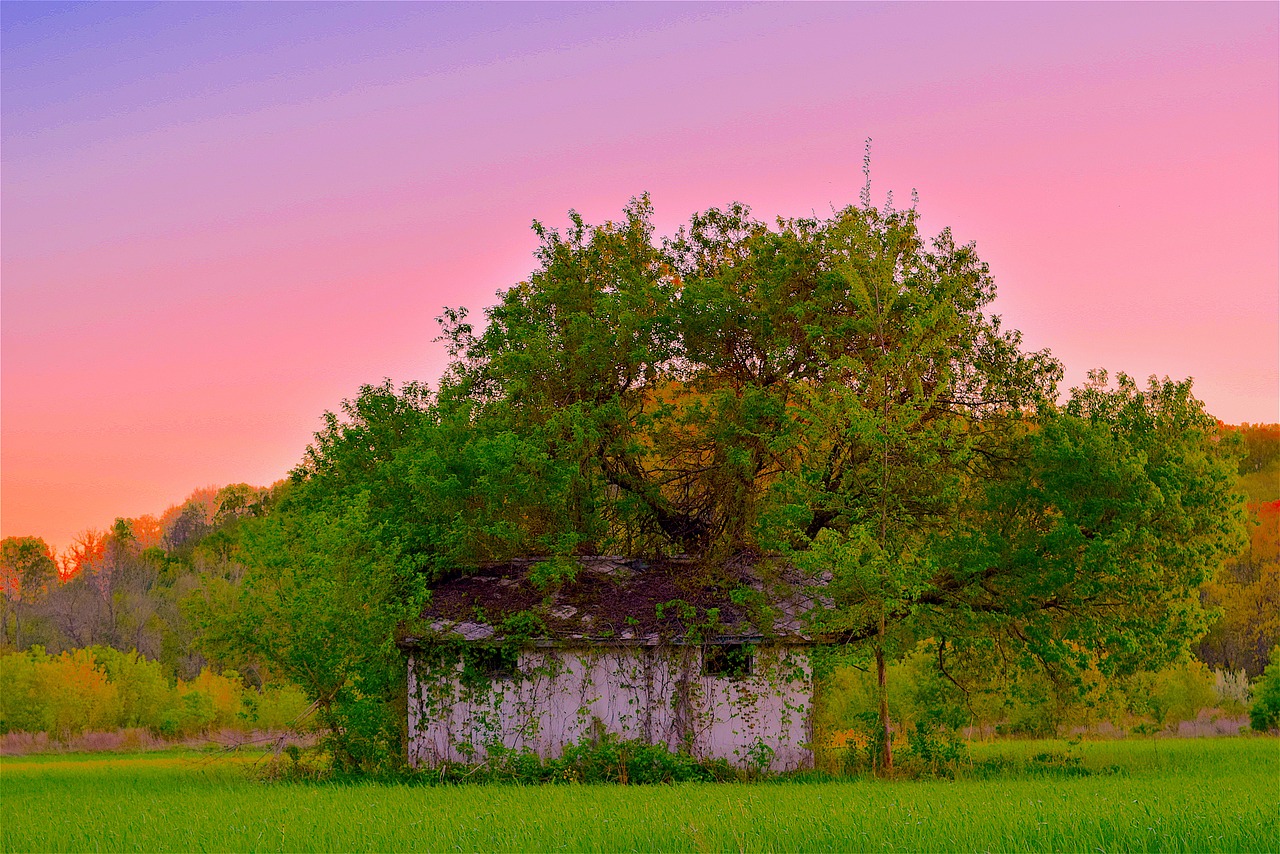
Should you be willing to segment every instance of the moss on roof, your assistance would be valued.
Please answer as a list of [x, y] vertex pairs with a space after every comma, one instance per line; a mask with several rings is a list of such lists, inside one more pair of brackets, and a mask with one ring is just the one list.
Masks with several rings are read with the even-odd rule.
[[798, 570], [780, 561], [746, 553], [712, 566], [689, 558], [643, 559], [603, 556], [574, 558], [555, 566], [572, 579], [547, 582], [546, 560], [522, 559], [488, 566], [441, 581], [433, 590], [431, 601], [417, 624], [402, 627], [399, 643], [410, 648], [447, 640], [494, 644], [513, 639], [554, 644], [655, 644], [686, 642], [726, 642], [770, 639], [784, 643], [805, 643], [805, 615], [815, 605], [814, 590], [824, 582], [803, 576]]

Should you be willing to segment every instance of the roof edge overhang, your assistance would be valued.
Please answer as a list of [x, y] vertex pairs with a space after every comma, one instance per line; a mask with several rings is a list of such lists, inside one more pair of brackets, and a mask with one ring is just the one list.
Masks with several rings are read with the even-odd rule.
[[718, 646], [747, 644], [796, 647], [821, 645], [821, 641], [803, 636], [719, 635], [710, 638], [666, 637], [621, 638], [613, 637], [595, 637], [535, 638], [514, 640], [493, 636], [480, 639], [468, 639], [458, 635], [435, 635], [437, 636], [405, 637], [397, 640], [396, 644], [401, 650], [409, 651], [440, 645], [456, 645], [474, 647], [496, 647], [510, 644], [523, 648], [555, 649], [650, 648], [668, 646]]

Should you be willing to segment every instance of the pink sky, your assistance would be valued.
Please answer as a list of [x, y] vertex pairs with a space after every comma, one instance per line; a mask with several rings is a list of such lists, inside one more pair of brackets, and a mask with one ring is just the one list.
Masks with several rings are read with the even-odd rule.
[[1065, 361], [1069, 386], [1092, 367], [1193, 378], [1210, 411], [1228, 422], [1278, 421], [1280, 76], [1276, 4], [718, 5], [2, 5], [2, 262], [0, 536], [38, 534], [61, 549], [79, 531], [166, 508], [202, 485], [279, 480], [299, 459], [323, 412], [380, 378], [435, 380], [444, 364], [433, 320], [444, 304], [481, 309], [533, 268], [531, 219], [562, 225], [571, 206], [593, 221], [616, 215], [631, 195], [650, 191], [663, 232], [696, 210], [741, 199], [763, 216], [810, 214], [857, 200], [864, 137], [874, 138], [874, 191], [903, 201], [918, 187], [925, 226], [975, 241], [996, 276], [1005, 323]]

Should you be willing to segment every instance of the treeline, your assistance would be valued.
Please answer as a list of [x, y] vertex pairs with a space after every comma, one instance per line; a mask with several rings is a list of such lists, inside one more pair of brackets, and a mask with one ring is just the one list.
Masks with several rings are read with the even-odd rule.
[[1248, 545], [1239, 555], [1227, 561], [1221, 572], [1201, 586], [1202, 600], [1219, 614], [1196, 648], [1198, 657], [1212, 667], [1228, 670], [1244, 669], [1252, 678], [1260, 675], [1267, 663], [1270, 650], [1280, 643], [1280, 424], [1245, 424], [1224, 427], [1225, 434], [1239, 439], [1244, 452], [1239, 464], [1238, 490], [1245, 495], [1250, 523]]
[[216, 673], [206, 667], [190, 680], [170, 678], [160, 664], [132, 651], [127, 653], [99, 646], [51, 655], [38, 646], [30, 650], [0, 655], [0, 735], [12, 732], [43, 732], [62, 741], [84, 733], [137, 728], [166, 739], [186, 738], [219, 730], [276, 730], [305, 728], [309, 700], [293, 685], [267, 685], [259, 689], [249, 688], [235, 671]]
[[[264, 516], [279, 486], [270, 489], [234, 483], [226, 487], [197, 489], [188, 499], [157, 517], [120, 518], [106, 531], [85, 531], [61, 554], [57, 554], [39, 537], [9, 537], [0, 542], [0, 649], [23, 650], [38, 646], [52, 653], [98, 647], [137, 653], [160, 664], [169, 679], [194, 679], [212, 662], [201, 645], [202, 625], [210, 610], [209, 598], [238, 584], [243, 569], [236, 557], [246, 523]], [[249, 685], [261, 685], [265, 675], [251, 666], [242, 672]]]
[[207, 653], [205, 628], [227, 592], [237, 590], [244, 570], [237, 558], [241, 539], [253, 522], [264, 518], [281, 485], [270, 488], [236, 484], [195, 490], [188, 499], [159, 515], [117, 519], [109, 530], [84, 532], [60, 555], [38, 537], [8, 537], [0, 545], [0, 733], [43, 733], [63, 742], [86, 733], [137, 729], [162, 739], [180, 739], [220, 730], [245, 731], [311, 727], [302, 717], [311, 702], [299, 688], [254, 661], [230, 661]]
[[[1252, 683], [1244, 671], [1214, 670], [1194, 657], [1154, 671], [1142, 671], [1110, 680], [1095, 672], [1083, 674], [1080, 684], [1059, 685], [1039, 670], [1000, 666], [980, 673], [958, 661], [944, 673], [937, 666], [937, 642], [925, 642], [890, 668], [890, 706], [896, 710], [900, 730], [909, 731], [916, 725], [990, 736], [1048, 737], [1073, 732], [1167, 731], [1204, 716], [1208, 725], [1220, 718], [1237, 721], [1248, 713], [1255, 697]], [[837, 668], [823, 684], [814, 730], [821, 733], [870, 733], [874, 726], [877, 697], [874, 673], [851, 667]]]

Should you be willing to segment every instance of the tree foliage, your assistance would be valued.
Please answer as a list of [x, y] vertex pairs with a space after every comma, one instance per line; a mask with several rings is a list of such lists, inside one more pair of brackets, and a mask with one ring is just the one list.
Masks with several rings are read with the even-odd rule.
[[12, 732], [44, 733], [61, 740], [88, 732], [141, 728], [161, 737], [187, 737], [220, 729], [253, 730], [299, 728], [308, 702], [294, 685], [266, 686], [260, 690], [247, 689], [236, 672], [216, 673], [206, 667], [187, 681], [166, 676], [163, 666], [136, 653], [98, 646], [51, 655], [38, 645], [27, 651], [0, 654], [0, 735]]
[[1219, 575], [1202, 585], [1202, 595], [1207, 605], [1221, 614], [1199, 646], [1197, 653], [1205, 662], [1231, 670], [1242, 669], [1252, 676], [1258, 676], [1267, 665], [1269, 651], [1280, 642], [1280, 425], [1245, 425], [1224, 428], [1227, 434], [1240, 440], [1246, 451], [1239, 464], [1239, 487], [1246, 496], [1250, 526], [1248, 544], [1229, 561]]
[[1270, 653], [1270, 661], [1256, 685], [1254, 701], [1249, 710], [1252, 729], [1260, 731], [1268, 731], [1280, 728], [1280, 646], [1276, 646]]
[[425, 587], [414, 561], [405, 562], [394, 544], [387, 545], [370, 536], [371, 521], [362, 500], [319, 507], [286, 495], [283, 507], [246, 536], [242, 555], [256, 567], [241, 586], [233, 624], [213, 619], [207, 643], [225, 654], [243, 654], [253, 661], [266, 663], [305, 690], [318, 707], [320, 723], [328, 729], [335, 761], [343, 768], [372, 768], [399, 754], [403, 730], [403, 701], [406, 675], [388, 628], [416, 615], [423, 607]]
[[249, 570], [227, 640], [287, 671], [327, 709], [343, 762], [372, 763], [395, 737], [394, 708], [402, 665], [393, 646], [395, 627], [418, 613], [433, 579], [515, 556], [565, 557], [577, 554], [688, 555], [700, 559], [709, 584], [723, 560], [748, 549], [830, 573], [833, 607], [815, 614], [815, 629], [844, 647], [891, 658], [933, 638], [941, 673], [955, 656], [996, 656], [1036, 665], [1064, 684], [1088, 670], [1110, 675], [1174, 660], [1207, 624], [1196, 589], [1239, 544], [1240, 512], [1232, 491], [1237, 454], [1184, 382], [1095, 375], [1060, 403], [1061, 366], [1046, 352], [1031, 352], [988, 311], [996, 286], [972, 244], [958, 244], [948, 230], [926, 240], [914, 211], [853, 205], [823, 217], [759, 221], [741, 204], [697, 214], [672, 237], [656, 238], [647, 196], [629, 203], [619, 221], [592, 226], [575, 213], [563, 232], [535, 223], [541, 243], [531, 277], [503, 291], [478, 328], [460, 307], [440, 317], [452, 364], [435, 391], [419, 384], [368, 386], [326, 419], [279, 506], [244, 542]]
[[[247, 523], [264, 515], [271, 501], [271, 490], [238, 483], [226, 487], [197, 489], [190, 498], [158, 517], [119, 518], [108, 531], [83, 531], [62, 556], [55, 557], [44, 541], [33, 537], [12, 537], [2, 540], [4, 605], [0, 646], [21, 650], [38, 645], [54, 653], [96, 646], [110, 647], [123, 653], [136, 652], [161, 663], [170, 678], [192, 679], [209, 663], [198, 643], [192, 611], [198, 612], [214, 590], [237, 583], [240, 571], [237, 556], [240, 538]], [[261, 684], [261, 673], [248, 672], [251, 682]]]
[[941, 545], [942, 563], [949, 567], [937, 590], [921, 597], [938, 621], [931, 632], [962, 645], [993, 644], [1002, 654], [1032, 655], [1050, 674], [1066, 676], [1094, 664], [1106, 674], [1160, 666], [1179, 657], [1207, 626], [1197, 589], [1240, 544], [1243, 513], [1233, 490], [1234, 452], [1220, 441], [1213, 422], [1190, 393], [1190, 383], [1152, 380], [1144, 390], [1122, 373], [1112, 388], [1104, 372], [1094, 372], [1087, 387], [1073, 390], [1067, 405], [1040, 412], [1034, 429], [1021, 434], [1014, 448], [1014, 463], [969, 506], [963, 522]]
[[57, 568], [53, 553], [43, 539], [36, 537], [6, 537], [0, 544], [0, 609], [0, 647], [9, 645], [20, 646], [23, 642], [23, 613], [47, 597], [57, 578]]

